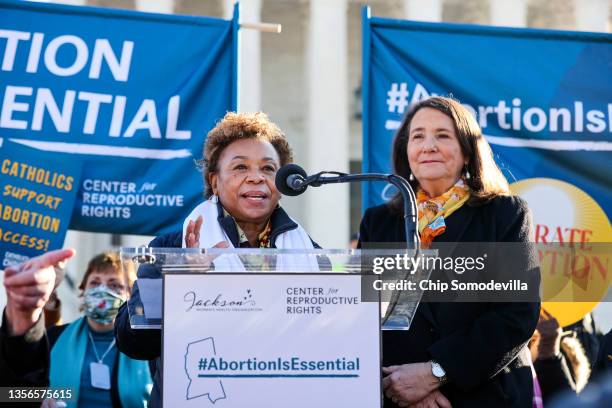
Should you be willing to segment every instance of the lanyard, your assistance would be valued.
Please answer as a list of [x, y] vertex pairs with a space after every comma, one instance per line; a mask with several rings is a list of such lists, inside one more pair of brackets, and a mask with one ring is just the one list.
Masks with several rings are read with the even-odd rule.
[[92, 345], [95, 356], [98, 361], [98, 363], [103, 363], [103, 360], [105, 357], [111, 350], [114, 346], [117, 339], [113, 339], [113, 340], [109, 346], [103, 354], [102, 357], [99, 357], [93, 338], [90, 331], [88, 331], [88, 335]]

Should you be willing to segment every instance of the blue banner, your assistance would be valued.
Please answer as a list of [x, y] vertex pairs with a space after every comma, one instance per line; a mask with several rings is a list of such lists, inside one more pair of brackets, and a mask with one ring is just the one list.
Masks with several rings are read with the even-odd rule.
[[[369, 172], [390, 172], [392, 138], [410, 104], [433, 95], [452, 96], [465, 105], [476, 117], [494, 152], [496, 161], [510, 182], [532, 178], [553, 179], [572, 184], [594, 199], [610, 218], [612, 211], [612, 34], [489, 27], [469, 25], [412, 22], [370, 17], [368, 8], [363, 9], [363, 141], [363, 170]], [[371, 184], [364, 187], [363, 200], [364, 209], [382, 202], [394, 192], [381, 184]]]
[[138, 234], [157, 234], [180, 229], [185, 216], [202, 198], [203, 185], [201, 172], [195, 166], [194, 159], [200, 159], [206, 134], [227, 111], [237, 109], [237, 7], [232, 21], [211, 18], [152, 14], [117, 10], [0, 0], [0, 136], [27, 149], [25, 155], [38, 150], [54, 153], [52, 164], [77, 162], [84, 167], [69, 228], [85, 231]]
[[58, 161], [55, 155], [26, 147], [0, 137], [0, 202], [0, 269], [19, 263], [50, 250], [62, 248], [72, 212], [81, 174], [81, 164], [75, 161]]

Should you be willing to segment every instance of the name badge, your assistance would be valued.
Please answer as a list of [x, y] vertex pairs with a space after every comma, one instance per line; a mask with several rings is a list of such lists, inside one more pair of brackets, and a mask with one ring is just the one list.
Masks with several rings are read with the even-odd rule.
[[110, 390], [111, 387], [110, 372], [109, 366], [105, 364], [96, 362], [92, 362], [90, 365], [91, 383], [92, 387], [105, 390]]

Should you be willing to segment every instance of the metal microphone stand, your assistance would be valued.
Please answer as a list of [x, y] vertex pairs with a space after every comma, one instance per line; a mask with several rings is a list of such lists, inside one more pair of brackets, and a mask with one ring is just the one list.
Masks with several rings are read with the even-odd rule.
[[414, 251], [414, 256], [418, 255], [420, 240], [417, 230], [417, 220], [418, 214], [416, 197], [414, 192], [408, 181], [400, 176], [391, 174], [373, 173], [351, 174], [336, 172], [330, 172], [325, 171], [309, 176], [305, 179], [303, 185], [317, 187], [325, 184], [370, 181], [385, 181], [395, 186], [399, 190], [403, 200], [404, 226], [405, 230], [407, 250]]
[[[404, 224], [408, 254], [417, 257], [420, 251], [420, 239], [417, 229], [417, 221], [418, 213], [416, 195], [407, 180], [400, 176], [391, 174], [373, 173], [351, 174], [336, 172], [328, 172], [324, 171], [307, 177], [304, 181], [303, 185], [317, 187], [325, 184], [368, 181], [385, 181], [395, 186], [399, 190], [403, 200]], [[400, 299], [402, 292], [397, 290], [392, 293], [389, 304], [382, 322], [383, 327], [394, 311]], [[406, 274], [400, 278], [405, 279], [411, 272], [406, 271]]]

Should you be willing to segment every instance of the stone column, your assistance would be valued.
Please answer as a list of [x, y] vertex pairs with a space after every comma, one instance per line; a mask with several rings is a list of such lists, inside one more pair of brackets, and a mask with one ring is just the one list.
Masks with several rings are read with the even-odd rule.
[[[311, 0], [307, 40], [307, 70], [308, 102], [307, 125], [307, 172], [318, 172], [323, 170], [348, 171], [349, 163], [348, 83], [347, 50], [347, 0]], [[349, 189], [347, 184], [340, 184], [308, 189], [304, 196], [306, 211], [307, 228], [312, 237], [324, 247], [331, 248], [346, 248], [349, 240]]]
[[426, 21], [431, 22], [438, 22], [442, 20], [442, 12], [443, 0], [404, 0], [404, 8], [405, 18], [412, 20]]
[[149, 0], [135, 0], [135, 8], [139, 11], [161, 13], [167, 14], [171, 14], [174, 12], [175, 0], [157, 0], [153, 1]]
[[[239, 36], [238, 79], [238, 111], [245, 112], [255, 112], [261, 110], [261, 35], [260, 31], [253, 29], [239, 29]], [[250, 0], [240, 2], [240, 22], [257, 23], [261, 21], [261, 16], [262, 0]], [[232, 17], [234, 1], [228, 0], [223, 0], [224, 12], [224, 18], [229, 19]]]
[[575, 0], [575, 7], [576, 29], [583, 31], [608, 32], [610, 31], [609, 23], [610, 11], [610, 5], [608, 0]]
[[527, 22], [527, 0], [515, 0], [511, 1], [505, 0], [490, 0], [491, 24], [498, 26], [525, 27]]

